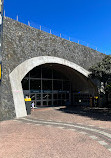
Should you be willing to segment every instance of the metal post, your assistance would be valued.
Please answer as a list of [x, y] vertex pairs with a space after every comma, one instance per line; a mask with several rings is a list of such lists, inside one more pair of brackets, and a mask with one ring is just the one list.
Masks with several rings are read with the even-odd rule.
[[78, 39], [78, 43], [79, 45], [79, 41]]
[[51, 33], [51, 28], [50, 30], [50, 35]]
[[70, 42], [70, 38], [69, 36], [69, 40]]
[[18, 16], [17, 14], [16, 20], [18, 21]]
[[60, 32], [60, 36], [61, 38], [61, 34]]
[[5, 16], [5, 9], [4, 11], [4, 18]]
[[41, 24], [40, 26], [40, 32], [41, 30]]
[[30, 22], [28, 20], [28, 24], [30, 27]]

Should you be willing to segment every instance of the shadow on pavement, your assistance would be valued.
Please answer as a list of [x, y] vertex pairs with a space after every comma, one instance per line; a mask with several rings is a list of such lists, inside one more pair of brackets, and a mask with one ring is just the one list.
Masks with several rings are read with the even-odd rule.
[[111, 121], [111, 109], [107, 108], [101, 108], [93, 107], [93, 108], [82, 106], [78, 106], [80, 107], [63, 107], [62, 109], [62, 107], [58, 109], [56, 109], [65, 113], [76, 114], [78, 115], [92, 118], [94, 120], [109, 121]]

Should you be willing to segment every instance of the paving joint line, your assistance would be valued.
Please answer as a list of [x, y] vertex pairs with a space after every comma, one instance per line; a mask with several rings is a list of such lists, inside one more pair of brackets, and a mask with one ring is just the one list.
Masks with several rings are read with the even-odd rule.
[[[61, 129], [69, 129], [73, 131], [77, 131], [82, 134], [86, 134], [85, 133], [91, 138], [91, 136], [90, 132], [93, 132], [91, 131], [95, 132], [92, 130], [92, 128], [89, 129], [87, 126], [86, 128], [84, 127], [78, 126], [78, 123], [77, 125], [71, 124], [73, 125], [65, 123], [62, 124], [62, 122], [57, 123], [57, 122], [47, 122], [46, 120], [44, 123], [42, 119], [42, 121], [38, 120], [40, 121], [36, 120], [26, 119], [22, 118], [21, 121], [23, 121], [23, 120], [31, 122], [33, 124], [38, 124], [36, 123], [48, 126], [51, 126], [51, 127], [54, 126]], [[111, 152], [111, 144], [110, 146], [108, 141], [108, 143], [105, 142], [103, 138], [98, 140], [98, 136], [97, 139], [93, 139], [93, 138], [91, 139], [95, 140], [100, 144], [106, 148]], [[103, 131], [98, 130], [94, 129], [97, 133], [101, 135], [101, 131], [103, 133], [103, 137], [105, 133], [108, 138], [111, 138], [110, 134]], [[70, 128], [67, 126], [70, 126], [70, 127], [73, 126], [73, 128]], [[80, 131], [81, 127], [83, 131]], [[60, 126], [61, 124], [62, 126], [63, 127]], [[83, 130], [86, 129], [86, 131]], [[93, 134], [92, 137], [94, 137]], [[51, 123], [51, 125], [49, 124]], [[67, 127], [69, 128], [65, 128]], [[95, 136], [95, 133], [94, 134]]]
[[[78, 125], [82, 127], [90, 128], [98, 130], [101, 130], [107, 133], [109, 132], [109, 134], [111, 134], [111, 130], [100, 127], [98, 127], [94, 125], [85, 125], [81, 123], [65, 122], [59, 121], [47, 120], [43, 119], [45, 120], [41, 119], [38, 119], [38, 120], [30, 118], [35, 121], [43, 121], [48, 122], [61, 123], [66, 124], [70, 125], [68, 124], [74, 125]], [[29, 117], [28, 119], [30, 119]], [[23, 117], [23, 119], [24, 119], [24, 118]], [[27, 119], [27, 118], [26, 117], [26, 119]]]

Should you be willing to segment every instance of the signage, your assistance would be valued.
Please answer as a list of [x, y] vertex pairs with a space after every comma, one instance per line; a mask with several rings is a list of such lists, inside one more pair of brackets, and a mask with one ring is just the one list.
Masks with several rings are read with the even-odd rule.
[[25, 101], [31, 101], [31, 98], [25, 98]]

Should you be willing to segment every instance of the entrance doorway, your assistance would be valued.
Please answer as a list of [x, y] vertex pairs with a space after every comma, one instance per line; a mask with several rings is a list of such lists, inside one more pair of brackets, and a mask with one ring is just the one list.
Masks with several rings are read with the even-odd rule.
[[56, 67], [55, 64], [45, 64], [34, 68], [26, 75], [22, 81], [22, 84], [24, 96], [29, 95], [34, 103], [34, 106], [35, 108], [40, 107], [55, 106], [59, 106], [66, 105], [67, 101], [69, 104], [71, 101], [71, 83], [67, 76]]

